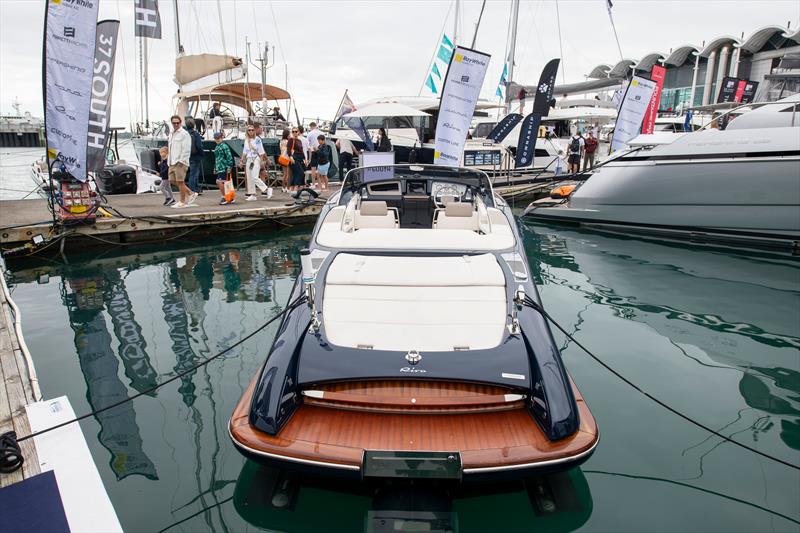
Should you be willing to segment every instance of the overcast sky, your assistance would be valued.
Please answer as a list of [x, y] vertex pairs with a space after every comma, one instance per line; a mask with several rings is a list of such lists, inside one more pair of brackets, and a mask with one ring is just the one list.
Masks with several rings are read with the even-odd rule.
[[[187, 53], [223, 53], [222, 30], [227, 53], [244, 56], [246, 39], [250, 40], [253, 53], [267, 41], [276, 47], [275, 64], [267, 73], [267, 82], [284, 88], [284, 65], [288, 66], [289, 91], [294, 95], [301, 117], [332, 118], [345, 88], [356, 102], [383, 96], [417, 95], [427, 75], [443, 29], [453, 37], [453, 0], [324, 2], [244, 0], [219, 0], [223, 20], [220, 26], [217, 0], [178, 0], [182, 40]], [[723, 34], [742, 36], [768, 24], [799, 26], [800, 0], [755, 0], [727, 1], [614, 0], [613, 14], [624, 56], [637, 59], [649, 51], [663, 51], [684, 44], [698, 44]], [[604, 0], [523, 0], [519, 14], [515, 80], [535, 84], [545, 62], [560, 55], [557, 9], [560, 17], [563, 52], [561, 67], [568, 82], [580, 81], [598, 63], [614, 63], [619, 57]], [[0, 0], [0, 111], [9, 112], [14, 98], [37, 117], [42, 115], [41, 80], [41, 49], [44, 0]], [[136, 44], [133, 34], [133, 0], [101, 0], [99, 17], [121, 19], [121, 44], [118, 48], [111, 123], [126, 127], [139, 116], [139, 99], [136, 87]], [[159, 0], [164, 33], [162, 41], [150, 41], [150, 118], [157, 121], [168, 117], [172, 109], [174, 58], [174, 13], [172, 0]], [[510, 1], [488, 0], [475, 47], [493, 56], [483, 88], [483, 97], [493, 97], [501, 71], [507, 39]], [[459, 43], [470, 45], [481, 1], [461, 1]], [[261, 76], [251, 67], [251, 81]]]

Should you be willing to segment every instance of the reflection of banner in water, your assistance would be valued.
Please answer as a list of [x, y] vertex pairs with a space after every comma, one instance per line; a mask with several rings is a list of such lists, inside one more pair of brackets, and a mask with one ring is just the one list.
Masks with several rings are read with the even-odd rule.
[[[70, 324], [75, 334], [74, 340], [81, 370], [87, 384], [87, 399], [93, 410], [118, 402], [128, 397], [128, 390], [118, 377], [118, 361], [111, 347], [111, 337], [108, 331], [105, 319], [100, 311], [81, 311], [70, 308]], [[150, 479], [158, 479], [155, 466], [142, 450], [142, 441], [136, 421], [136, 415], [131, 402], [126, 402], [116, 408], [97, 414], [96, 418], [101, 428], [98, 438], [100, 442], [111, 454], [110, 465], [118, 480], [134, 474], [142, 475]]]
[[[157, 373], [151, 365], [147, 351], [147, 345], [140, 326], [135, 319], [130, 300], [123, 280], [118, 278], [106, 295], [106, 304], [108, 312], [111, 317], [115, 335], [119, 343], [118, 354], [125, 368], [125, 373], [134, 389], [140, 392], [149, 389], [157, 384]], [[114, 270], [114, 274], [118, 277], [118, 272]]]
[[[189, 334], [189, 326], [187, 318], [187, 312], [179, 290], [168, 284], [162, 295], [162, 308], [172, 344], [173, 352], [176, 358], [175, 372], [181, 372], [193, 366], [197, 358], [191, 345]], [[180, 378], [181, 384], [178, 389], [182, 397], [184, 404], [189, 407], [193, 405], [196, 399], [193, 378], [196, 372], [192, 372]]]

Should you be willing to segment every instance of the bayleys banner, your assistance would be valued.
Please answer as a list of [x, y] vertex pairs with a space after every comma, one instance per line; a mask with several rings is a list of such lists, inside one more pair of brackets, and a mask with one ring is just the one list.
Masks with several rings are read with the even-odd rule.
[[106, 143], [110, 126], [111, 101], [116, 48], [118, 36], [119, 20], [103, 20], [97, 24], [95, 51], [92, 85], [92, 95], [89, 113], [87, 148], [87, 167], [89, 171], [99, 172], [105, 164]]
[[628, 142], [639, 134], [643, 119], [656, 86], [656, 82], [634, 75], [627, 87], [620, 106], [611, 143], [611, 152], [626, 148]]
[[471, 122], [491, 56], [487, 54], [456, 45], [447, 71], [441, 93], [434, 151], [434, 165], [459, 166]]
[[45, 69], [44, 89], [45, 93], [45, 113], [47, 152], [49, 161], [57, 158], [74, 177], [82, 181], [86, 180], [87, 137], [92, 85], [97, 16], [100, 0], [48, 0], [46, 12], [44, 57]]

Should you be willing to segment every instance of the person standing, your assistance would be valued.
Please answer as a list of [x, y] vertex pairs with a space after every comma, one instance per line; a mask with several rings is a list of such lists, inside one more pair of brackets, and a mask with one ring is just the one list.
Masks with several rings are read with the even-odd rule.
[[167, 146], [162, 146], [159, 150], [160, 157], [159, 166], [159, 174], [161, 178], [161, 191], [165, 198], [163, 205], [166, 206], [170, 206], [176, 202], [172, 193], [169, 177], [168, 149]]
[[580, 163], [582, 154], [583, 154], [585, 144], [584, 140], [576, 128], [576, 131], [570, 139], [568, 151], [568, 173], [575, 174], [580, 171]]
[[[291, 159], [287, 151], [288, 143], [290, 136], [290, 130], [283, 129], [281, 140], [279, 144], [280, 151], [280, 155]], [[282, 167], [283, 171], [282, 190], [284, 192], [288, 192], [288, 188], [290, 180], [290, 165]]]
[[195, 128], [195, 120], [188, 117], [185, 121], [185, 127], [191, 138], [190, 162], [188, 180], [188, 187], [192, 193], [189, 203], [193, 203], [200, 191], [199, 181], [202, 170], [204, 150], [202, 144], [202, 137]]
[[318, 137], [317, 158], [317, 168], [321, 190], [326, 192], [328, 189], [328, 173], [330, 168], [333, 155], [331, 146], [326, 143], [326, 139], [324, 135], [320, 134]]
[[[304, 162], [304, 171], [309, 169], [310, 163], [310, 144], [305, 134], [304, 127], [301, 125], [297, 127], [299, 134], [299, 139], [303, 146]], [[307, 183], [307, 179], [304, 175], [303, 183], [304, 187]]]
[[186, 176], [189, 168], [192, 139], [189, 134], [182, 126], [182, 121], [181, 117], [177, 115], [173, 115], [170, 120], [173, 130], [170, 134], [168, 140], [168, 161], [169, 165], [168, 174], [169, 181], [178, 187], [179, 193], [179, 201], [171, 205], [172, 208], [183, 208], [188, 206], [187, 199], [191, 194], [185, 183]]
[[318, 163], [317, 160], [317, 154], [316, 152], [319, 145], [318, 137], [323, 134], [317, 127], [316, 122], [311, 122], [309, 125], [311, 129], [308, 133], [307, 137], [309, 145], [310, 157], [310, 163], [312, 183], [312, 188], [316, 188], [318, 179], [317, 168]]
[[592, 131], [590, 130], [587, 135], [585, 142], [585, 150], [583, 167], [583, 171], [590, 169], [594, 166], [595, 154], [599, 144], [598, 140], [594, 136]]
[[265, 160], [266, 156], [261, 139], [255, 135], [255, 126], [251, 124], [247, 126], [243, 147], [242, 158], [240, 162], [240, 166], [244, 166], [246, 179], [246, 201], [253, 201], [257, 200], [255, 189], [256, 185], [263, 192], [267, 191], [267, 186], [260, 177], [260, 173], [262, 164]]
[[221, 111], [221, 106], [220, 102], [215, 102], [212, 107], [209, 116], [212, 122], [212, 134], [223, 132], [223, 115]]
[[216, 146], [214, 151], [215, 159], [215, 165], [214, 170], [216, 177], [216, 183], [219, 189], [221, 196], [219, 203], [220, 205], [231, 204], [235, 203], [235, 197], [228, 201], [226, 201], [224, 187], [229, 172], [234, 166], [234, 162], [232, 153], [228, 145], [223, 142], [223, 132], [217, 132], [213, 135]]
[[289, 183], [289, 192], [299, 191], [305, 184], [305, 157], [299, 127], [292, 129], [292, 136], [288, 139], [287, 146], [287, 155], [292, 161], [290, 167], [291, 179]]
[[336, 140], [336, 146], [339, 151], [339, 166], [341, 174], [341, 181], [348, 170], [349, 171], [354, 167], [353, 162], [353, 157], [357, 154], [356, 149], [352, 142], [348, 139], [344, 138], [340, 138]]
[[386, 132], [385, 128], [379, 128], [378, 136], [375, 144], [377, 152], [392, 152], [392, 145], [390, 140]]

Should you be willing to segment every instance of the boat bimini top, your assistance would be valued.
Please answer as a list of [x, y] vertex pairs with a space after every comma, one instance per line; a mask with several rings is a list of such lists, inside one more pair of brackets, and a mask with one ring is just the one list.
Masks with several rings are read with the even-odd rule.
[[292, 301], [305, 296], [305, 305], [298, 305], [285, 315], [265, 364], [235, 410], [229, 427], [235, 445], [250, 458], [329, 472], [369, 477], [470, 477], [569, 467], [586, 459], [599, 440], [595, 421], [567, 374], [547, 323], [525, 300], [540, 302], [510, 207], [494, 193], [486, 175], [480, 171], [422, 165], [359, 168], [348, 173], [340, 191], [323, 208], [302, 258], [303, 272], [293, 289]]

